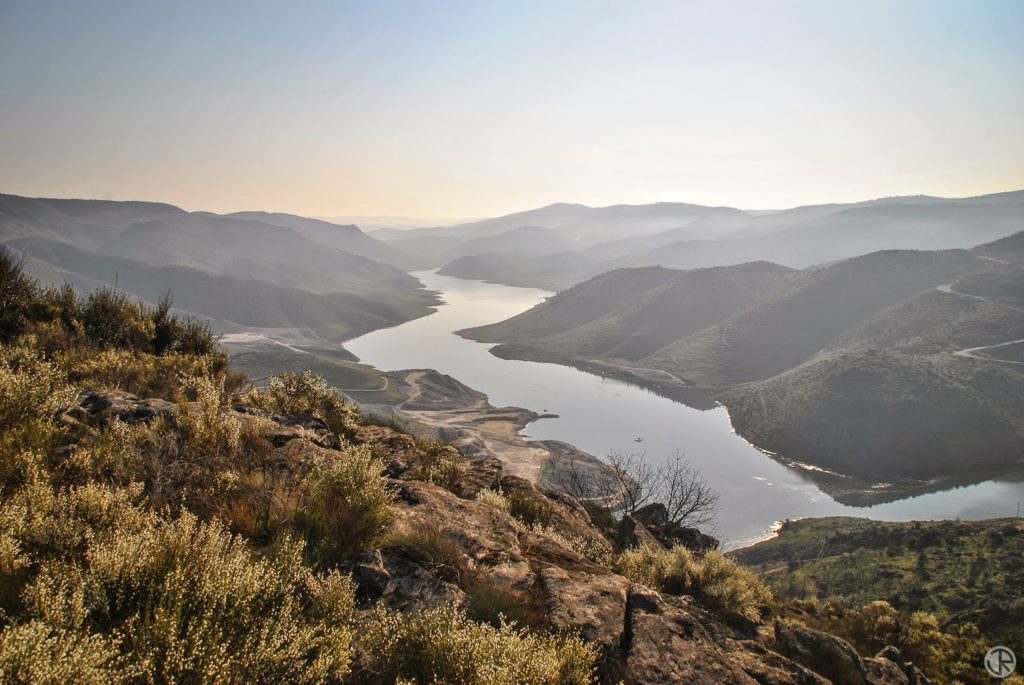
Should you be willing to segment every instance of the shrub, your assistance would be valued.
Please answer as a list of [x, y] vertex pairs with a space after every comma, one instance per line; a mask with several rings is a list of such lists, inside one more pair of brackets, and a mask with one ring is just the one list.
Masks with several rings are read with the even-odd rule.
[[113, 347], [135, 350], [148, 351], [155, 332], [153, 321], [147, 314], [146, 306], [141, 303], [134, 301], [124, 292], [108, 288], [101, 288], [91, 293], [86, 297], [78, 315], [85, 336], [91, 344], [102, 348]]
[[510, 504], [508, 499], [501, 490], [484, 489], [479, 492], [476, 497], [476, 501], [505, 513], [509, 513], [510, 509]]
[[416, 439], [418, 451], [415, 463], [411, 465], [408, 475], [410, 479], [427, 482], [451, 490], [457, 487], [464, 475], [466, 468], [465, 459], [452, 447], [434, 440]]
[[42, 463], [47, 455], [55, 448], [60, 432], [60, 425], [56, 420], [57, 415], [75, 405], [77, 398], [77, 391], [67, 383], [63, 375], [55, 366], [40, 359], [33, 350], [25, 346], [0, 346], [0, 485], [13, 488], [33, 475], [43, 476]]
[[565, 548], [574, 552], [596, 564], [611, 567], [616, 561], [610, 545], [595, 538], [589, 538], [582, 535], [564, 534], [551, 525], [535, 524], [526, 528], [531, 532], [549, 538]]
[[360, 628], [359, 650], [361, 661], [357, 678], [367, 682], [394, 682], [402, 678], [415, 683], [460, 683], [466, 685], [566, 685], [592, 683], [596, 650], [575, 636], [538, 634], [506, 624], [497, 627], [472, 621], [461, 611], [453, 607], [440, 607], [416, 613], [404, 615], [377, 608]]
[[185, 390], [182, 383], [192, 383], [201, 378], [216, 378], [223, 362], [218, 355], [195, 356], [174, 352], [158, 356], [118, 349], [97, 350], [80, 347], [71, 349], [56, 355], [57, 363], [67, 373], [69, 380], [84, 389], [98, 391], [118, 389], [143, 397], [156, 397], [172, 399]]
[[615, 570], [633, 581], [669, 594], [692, 596], [705, 606], [722, 615], [741, 618], [756, 623], [760, 622], [764, 611], [772, 600], [770, 591], [753, 572], [716, 551], [711, 551], [699, 557], [684, 547], [675, 547], [670, 550], [660, 550], [644, 546], [623, 551], [614, 562]]
[[90, 481], [100, 481], [112, 484], [126, 485], [143, 477], [145, 473], [145, 460], [140, 448], [151, 436], [151, 429], [143, 424], [130, 425], [115, 419], [71, 446], [65, 451], [64, 458], [53, 466], [54, 483], [67, 485], [84, 484]]
[[184, 505], [205, 515], [216, 509], [217, 500], [230, 490], [238, 476], [236, 469], [242, 430], [242, 420], [229, 406], [222, 380], [206, 377], [180, 379], [181, 389], [178, 394], [174, 421], [158, 418], [151, 423], [140, 445], [143, 455], [141, 477], [155, 506], [159, 508], [167, 507], [176, 512]]
[[[0, 508], [0, 522], [9, 546], [15, 546], [16, 578], [4, 577], [3, 582], [21, 581], [21, 613], [45, 628], [9, 627], [0, 637], [0, 658], [21, 669], [29, 638], [14, 631], [27, 631], [39, 641], [32, 656], [51, 654], [66, 661], [53, 666], [59, 673], [88, 667], [94, 670], [112, 663], [96, 634], [107, 635], [124, 655], [123, 672], [137, 672], [147, 682], [318, 682], [347, 673], [354, 606], [352, 583], [336, 573], [317, 577], [301, 562], [301, 546], [285, 541], [265, 559], [256, 558], [241, 539], [232, 537], [217, 523], [202, 523], [189, 514], [168, 521], [135, 505], [140, 490], [113, 491], [94, 485], [57, 492], [37, 483], [26, 487]], [[38, 570], [33, 577], [26, 577], [29, 568]]]
[[345, 400], [335, 388], [330, 387], [323, 378], [307, 370], [299, 374], [288, 372], [271, 376], [266, 389], [253, 389], [244, 395], [242, 399], [244, 403], [269, 412], [276, 412], [289, 415], [309, 416], [324, 421], [332, 431], [345, 437], [351, 438], [359, 427], [360, 417], [357, 409]]
[[552, 515], [551, 507], [543, 500], [531, 496], [519, 490], [514, 490], [506, 496], [509, 506], [508, 513], [527, 526], [541, 525], [546, 526], [551, 523]]
[[12, 341], [22, 333], [27, 316], [38, 295], [38, 286], [34, 280], [24, 273], [23, 261], [5, 246], [0, 245], [0, 344]]
[[801, 603], [810, 607], [811, 621], [816, 627], [833, 633], [847, 640], [862, 654], [874, 654], [887, 645], [897, 646], [905, 659], [912, 662], [930, 678], [942, 682], [986, 682], [978, 668], [988, 647], [971, 624], [960, 627], [954, 632], [942, 632], [937, 617], [927, 612], [902, 613], [884, 601], [876, 601], [859, 608], [842, 608], [833, 604]]
[[321, 459], [315, 462], [307, 478], [308, 491], [301, 518], [313, 557], [318, 563], [330, 566], [370, 549], [378, 540], [392, 520], [391, 505], [395, 499], [383, 474], [385, 463], [365, 446], [350, 446], [336, 459]]
[[233, 412], [224, 389], [223, 380], [216, 380], [206, 376], [181, 379], [182, 389], [178, 396], [178, 406], [176, 414], [177, 429], [181, 437], [182, 446], [190, 453], [204, 452], [219, 455], [234, 455], [241, 436], [241, 420]]
[[468, 557], [456, 541], [434, 526], [420, 526], [413, 530], [399, 534], [391, 535], [382, 542], [382, 547], [396, 551], [416, 561], [442, 579], [463, 586], [469, 585], [473, 574], [473, 568]]
[[35, 620], [26, 624], [12, 626], [0, 633], [0, 680], [6, 683], [23, 683], [27, 685], [64, 685], [69, 682], [84, 685], [117, 685], [128, 682], [140, 674], [127, 664], [114, 641], [107, 637], [54, 628], [41, 621]]

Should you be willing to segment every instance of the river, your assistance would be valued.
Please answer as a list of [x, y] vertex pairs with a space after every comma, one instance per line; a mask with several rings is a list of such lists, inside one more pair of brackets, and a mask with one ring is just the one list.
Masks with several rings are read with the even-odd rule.
[[851, 515], [887, 520], [956, 518], [975, 519], [1014, 515], [1024, 495], [1024, 481], [994, 480], [867, 507], [849, 507], [836, 502], [805, 476], [773, 460], [734, 433], [724, 407], [701, 411], [662, 397], [640, 387], [560, 365], [499, 359], [487, 351], [493, 346], [456, 337], [455, 330], [496, 322], [526, 310], [552, 294], [546, 291], [451, 278], [431, 272], [414, 273], [429, 289], [441, 292], [443, 303], [434, 314], [388, 329], [374, 331], [345, 344], [361, 361], [387, 371], [431, 367], [487, 394], [494, 406], [513, 406], [558, 414], [559, 418], [537, 420], [523, 432], [530, 438], [563, 440], [599, 457], [615, 451], [644, 450], [654, 463], [680, 450], [720, 495], [720, 511], [713, 532], [730, 548], [766, 537], [781, 520], [810, 516]]

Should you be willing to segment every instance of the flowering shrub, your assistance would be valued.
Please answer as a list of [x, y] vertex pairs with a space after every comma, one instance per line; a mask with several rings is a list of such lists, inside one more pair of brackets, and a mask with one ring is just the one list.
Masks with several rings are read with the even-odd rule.
[[593, 667], [597, 651], [575, 636], [539, 634], [505, 624], [496, 627], [471, 621], [461, 610], [447, 605], [437, 608], [405, 615], [377, 608], [360, 627], [358, 645], [360, 657], [356, 679], [371, 682], [392, 682], [403, 680], [419, 683], [460, 683], [466, 685], [581, 685], [593, 682]]

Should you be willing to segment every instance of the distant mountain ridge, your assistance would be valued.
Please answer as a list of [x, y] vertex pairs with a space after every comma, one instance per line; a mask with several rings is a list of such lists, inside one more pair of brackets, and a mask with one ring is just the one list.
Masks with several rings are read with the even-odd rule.
[[[965, 249], [1024, 229], [1024, 190], [973, 197], [945, 198], [926, 196], [902, 196], [847, 203], [812, 205], [773, 211], [755, 211], [677, 203], [593, 208], [581, 205], [559, 204], [497, 218], [445, 227], [404, 231], [377, 231], [374, 235], [401, 249], [417, 250], [447, 275], [559, 290], [603, 272], [622, 267], [655, 266], [684, 269], [731, 265], [764, 259], [798, 269], [885, 249]], [[551, 230], [552, 240], [540, 240], [521, 250], [506, 245], [497, 250], [481, 239], [528, 225]]]
[[352, 227], [338, 226], [290, 215], [253, 213], [230, 216], [192, 212], [162, 203], [48, 199], [0, 195], [0, 241], [30, 257], [29, 270], [49, 282], [69, 281], [84, 289], [115, 285], [148, 301], [165, 289], [172, 290], [181, 309], [229, 325], [307, 327], [330, 339], [338, 340], [429, 313], [437, 300], [399, 266], [370, 258], [402, 260], [401, 253]]

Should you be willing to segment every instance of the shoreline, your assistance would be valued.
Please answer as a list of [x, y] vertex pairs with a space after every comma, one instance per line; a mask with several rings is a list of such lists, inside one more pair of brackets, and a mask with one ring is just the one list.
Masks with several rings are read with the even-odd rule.
[[[519, 407], [495, 407], [489, 403], [487, 395], [466, 386], [456, 379], [431, 369], [417, 369], [386, 373], [406, 399], [390, 407], [393, 414], [424, 426], [468, 456], [491, 456], [500, 460], [507, 472], [540, 485], [550, 484], [550, 476], [564, 461], [574, 460], [593, 468], [604, 468], [600, 459], [567, 443], [549, 440], [529, 440], [521, 432], [532, 422], [546, 418], [557, 418], [556, 414], [541, 414]], [[382, 405], [363, 405], [369, 408]]]
[[767, 457], [810, 479], [824, 492], [838, 503], [867, 510], [874, 506], [956, 487], [971, 485], [1002, 477], [1024, 474], [1024, 469], [975, 472], [968, 474], [945, 474], [925, 479], [905, 478], [871, 481], [834, 471], [809, 462], [792, 459], [754, 443], [744, 431], [738, 430], [732, 418], [730, 407], [716, 398], [724, 388], [700, 387], [686, 384], [673, 374], [655, 369], [633, 368], [600, 360], [586, 360], [561, 355], [538, 346], [512, 343], [502, 343], [490, 348], [491, 355], [504, 359], [556, 364], [570, 367], [605, 378], [609, 378], [641, 387], [658, 395], [702, 411], [722, 406], [726, 410], [732, 432]]

